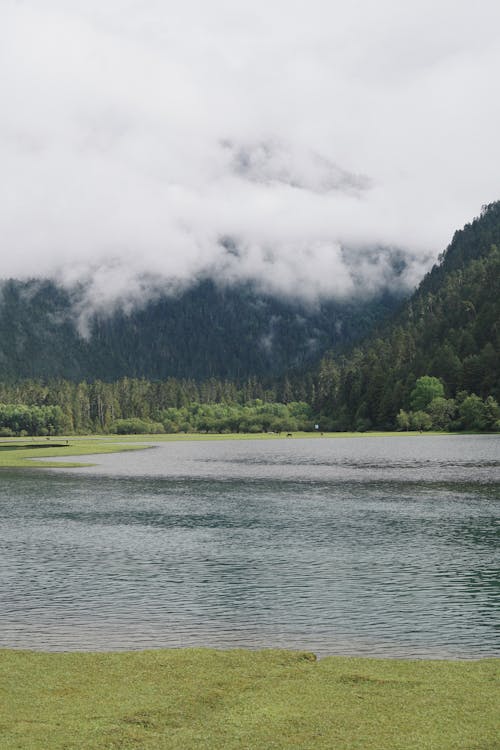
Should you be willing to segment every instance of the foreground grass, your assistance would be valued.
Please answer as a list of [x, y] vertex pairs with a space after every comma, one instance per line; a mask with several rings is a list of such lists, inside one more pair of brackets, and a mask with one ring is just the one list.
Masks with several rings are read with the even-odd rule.
[[0, 747], [4, 750], [142, 749], [215, 750], [258, 750], [299, 748], [309, 750], [495, 750], [500, 748], [499, 702], [500, 696], [500, 660], [485, 660], [477, 662], [407, 661], [331, 657], [316, 663], [310, 654], [281, 651], [222, 651], [193, 649], [94, 654], [71, 653], [54, 654], [0, 650]]
[[77, 438], [73, 437], [66, 438], [53, 437], [48, 440], [44, 438], [24, 438], [0, 439], [0, 468], [47, 468], [76, 467], [90, 464], [73, 461], [37, 461], [40, 458], [48, 459], [58, 457], [86, 456], [90, 455], [143, 449], [148, 446], [140, 445], [133, 445], [123, 442], [117, 436], [112, 440], [94, 437]]

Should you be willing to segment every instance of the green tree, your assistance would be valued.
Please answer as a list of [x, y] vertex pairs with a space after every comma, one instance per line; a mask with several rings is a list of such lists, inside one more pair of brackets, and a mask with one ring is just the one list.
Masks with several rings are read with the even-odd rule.
[[413, 429], [421, 431], [424, 430], [430, 430], [432, 426], [432, 421], [430, 415], [424, 411], [420, 410], [418, 411], [410, 413], [410, 425]]
[[400, 429], [408, 431], [410, 424], [410, 415], [405, 411], [401, 409], [396, 417], [396, 421], [399, 428]]
[[489, 430], [500, 430], [500, 408], [496, 400], [490, 395], [485, 401], [485, 412], [486, 428]]
[[425, 410], [428, 405], [436, 398], [440, 397], [444, 397], [444, 388], [443, 384], [438, 378], [426, 375], [417, 379], [415, 387], [410, 394], [410, 400], [412, 411], [420, 411]]
[[452, 399], [446, 399], [442, 397], [436, 397], [431, 402], [426, 409], [431, 418], [433, 427], [437, 429], [446, 429], [448, 428], [456, 413], [456, 402]]
[[459, 413], [462, 424], [465, 429], [476, 430], [482, 430], [486, 428], [487, 424], [487, 413], [485, 404], [482, 399], [475, 394], [471, 394], [465, 398], [459, 407]]

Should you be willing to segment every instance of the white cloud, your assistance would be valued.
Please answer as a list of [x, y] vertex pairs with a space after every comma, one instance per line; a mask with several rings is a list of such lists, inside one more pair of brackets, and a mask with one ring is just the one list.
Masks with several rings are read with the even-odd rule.
[[1, 277], [53, 275], [68, 282], [91, 280], [92, 302], [103, 305], [116, 298], [138, 297], [167, 278], [183, 284], [205, 273], [232, 280], [253, 279], [268, 289], [308, 297], [349, 294], [358, 276], [367, 289], [388, 281], [387, 253], [377, 263], [359, 264], [359, 247], [400, 247], [408, 253], [407, 283], [415, 283], [428, 261], [444, 249], [454, 230], [478, 213], [482, 204], [498, 199], [499, 130], [500, 103], [494, 86], [500, 65], [500, 9], [495, 2], [423, 2], [411, 5], [389, 0], [358, 2], [230, 0], [159, 2], [76, 0], [0, 1], [0, 199]]

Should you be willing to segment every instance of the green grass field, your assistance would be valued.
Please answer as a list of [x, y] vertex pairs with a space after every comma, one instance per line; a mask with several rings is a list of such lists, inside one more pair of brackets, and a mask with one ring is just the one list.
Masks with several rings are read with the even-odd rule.
[[500, 659], [474, 662], [409, 661], [330, 657], [317, 662], [312, 655], [298, 652], [190, 649], [94, 654], [72, 653], [54, 654], [0, 650], [0, 747], [4, 750], [142, 749], [147, 750], [262, 750], [298, 748], [305, 750], [494, 750], [500, 749]]
[[53, 437], [48, 440], [44, 438], [5, 438], [0, 440], [0, 468], [48, 468], [75, 467], [89, 464], [70, 460], [62, 462], [48, 460], [40, 461], [36, 460], [40, 458], [48, 459], [58, 457], [90, 456], [89, 455], [144, 449], [147, 445], [133, 445], [123, 441], [116, 437], [109, 439], [88, 436], [83, 438], [71, 436], [67, 437]]
[[[209, 433], [189, 433], [159, 434], [146, 436], [142, 435], [110, 436], [114, 439], [120, 439], [140, 441], [144, 438], [148, 441], [170, 441], [239, 440], [265, 440], [288, 439], [286, 431], [281, 433], [233, 433], [229, 434]], [[399, 431], [347, 432], [297, 432], [290, 433], [293, 439], [301, 438], [307, 439], [342, 438], [360, 438], [397, 437], [408, 436], [412, 437], [439, 436], [454, 434], [441, 431], [427, 431], [423, 433], [416, 431], [403, 432]]]

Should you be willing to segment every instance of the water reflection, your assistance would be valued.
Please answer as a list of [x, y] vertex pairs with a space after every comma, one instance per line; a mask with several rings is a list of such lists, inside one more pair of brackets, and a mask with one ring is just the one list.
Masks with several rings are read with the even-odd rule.
[[0, 599], [1, 646], [52, 649], [132, 648], [193, 645], [230, 646], [284, 646], [311, 649], [321, 654], [336, 653], [467, 658], [499, 654], [498, 510], [500, 506], [498, 437], [414, 441], [373, 440], [165, 444], [154, 451], [102, 457], [102, 466], [71, 472], [5, 472], [1, 474], [0, 509], [2, 513]]

